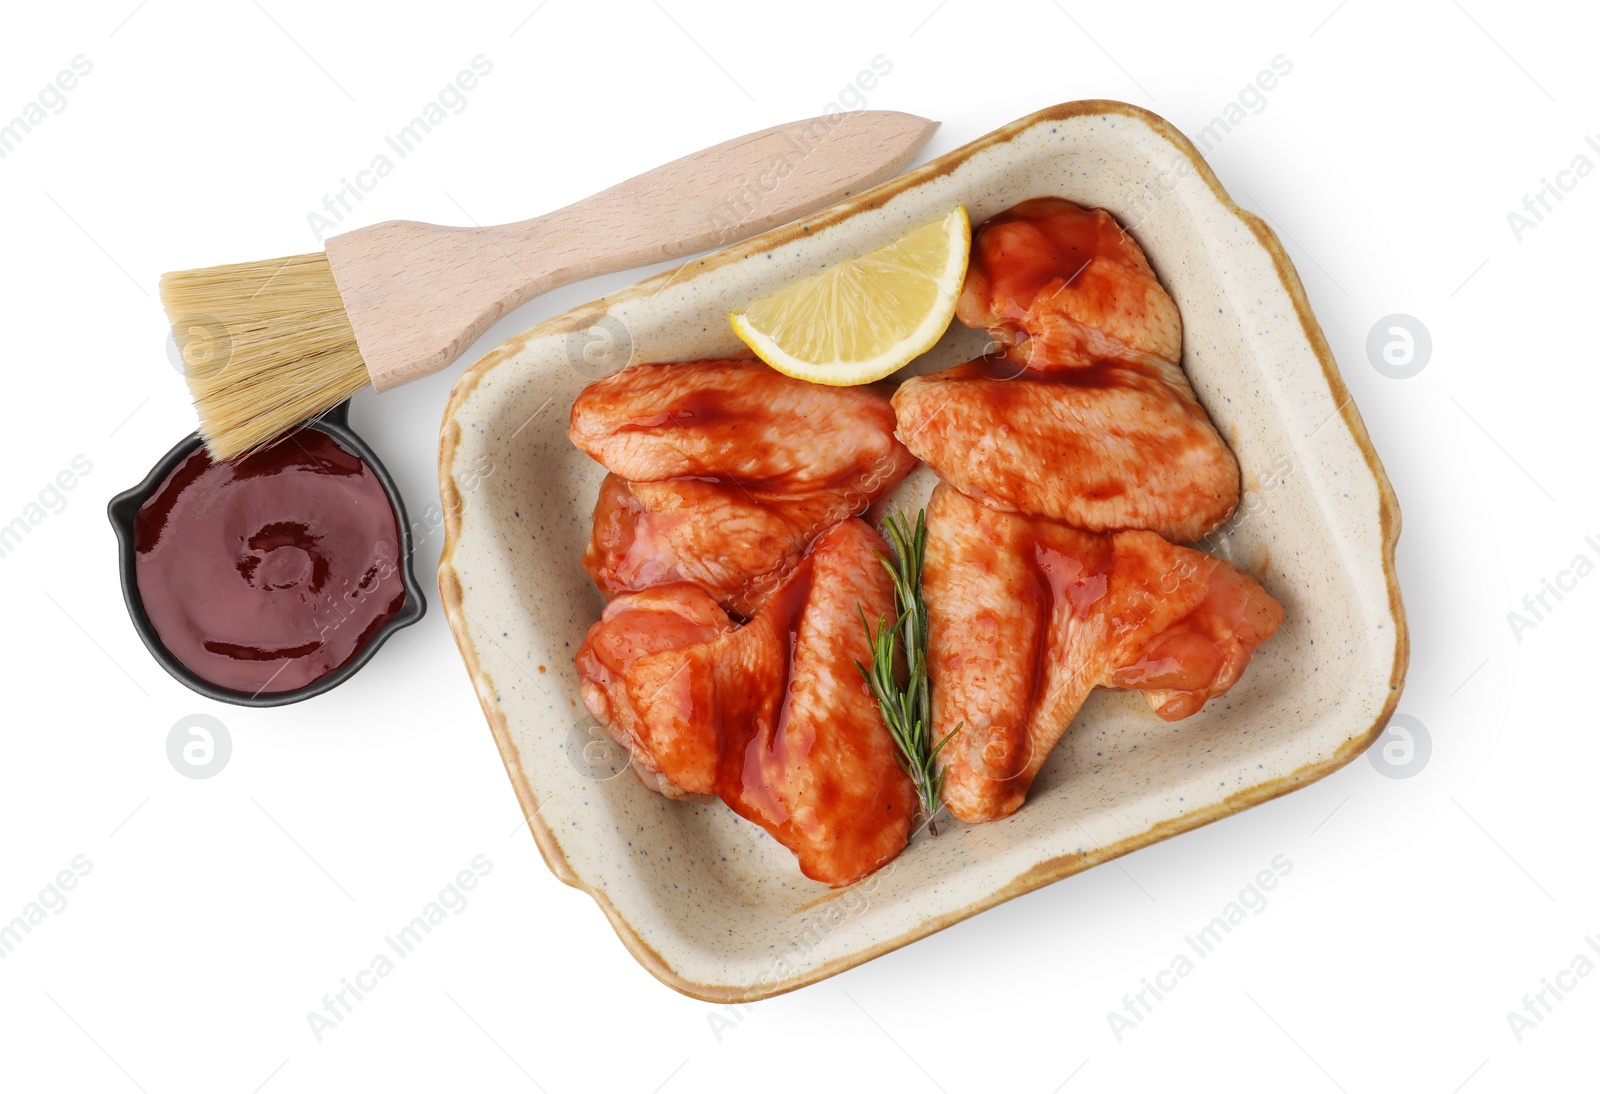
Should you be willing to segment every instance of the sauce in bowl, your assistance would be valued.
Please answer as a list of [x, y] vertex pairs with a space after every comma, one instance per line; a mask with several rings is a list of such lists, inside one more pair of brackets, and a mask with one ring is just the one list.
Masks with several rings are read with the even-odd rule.
[[371, 467], [324, 432], [304, 427], [266, 449], [226, 462], [214, 462], [202, 447], [182, 461], [140, 507], [134, 520], [135, 575], [140, 600], [163, 647], [193, 673], [216, 686], [259, 696], [301, 689], [350, 661], [406, 603], [399, 521], [382, 482]]

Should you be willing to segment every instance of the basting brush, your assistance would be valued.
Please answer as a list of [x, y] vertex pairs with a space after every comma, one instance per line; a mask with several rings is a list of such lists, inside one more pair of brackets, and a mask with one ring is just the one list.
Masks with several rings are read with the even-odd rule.
[[217, 460], [235, 457], [334, 407], [369, 384], [382, 391], [435, 372], [456, 359], [496, 320], [539, 294], [579, 280], [726, 245], [814, 211], [896, 174], [915, 157], [939, 123], [901, 112], [866, 111], [831, 115], [763, 130], [695, 153], [539, 218], [493, 227], [448, 227], [394, 220], [328, 238], [325, 252], [170, 273], [160, 281], [163, 304], [179, 345], [207, 447]]

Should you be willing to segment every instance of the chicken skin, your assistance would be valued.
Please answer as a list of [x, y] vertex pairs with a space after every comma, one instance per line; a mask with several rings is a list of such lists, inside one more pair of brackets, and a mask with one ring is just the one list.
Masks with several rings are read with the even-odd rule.
[[714, 792], [737, 813], [764, 828], [795, 854], [805, 875], [833, 886], [851, 884], [895, 858], [909, 838], [917, 800], [874, 699], [855, 666], [872, 657], [859, 612], [871, 619], [893, 614], [893, 590], [876, 554], [887, 546], [866, 523], [852, 517], [820, 534], [750, 623], [733, 630], [710, 596], [691, 584], [669, 585], [617, 597], [590, 631], [576, 657], [586, 703], [595, 716], [610, 723], [632, 750], [642, 778], [673, 796]]
[[997, 511], [942, 483], [930, 499], [923, 589], [929, 612], [929, 670], [932, 683], [934, 739], [961, 728], [938, 756], [945, 774], [944, 801], [954, 816], [971, 823], [1007, 817], [1021, 806], [1034, 777], [1093, 687], [1143, 690], [1156, 714], [1167, 721], [1187, 717], [1238, 681], [1257, 646], [1275, 634], [1284, 610], [1253, 578], [1210, 556], [1173, 544], [1149, 531], [1092, 534], [1059, 523]]
[[894, 412], [884, 397], [867, 389], [824, 387], [789, 378], [751, 360], [731, 359], [672, 365], [637, 365], [589, 386], [573, 405], [570, 432], [573, 442], [611, 470], [596, 502], [592, 536], [584, 556], [585, 568], [608, 598], [665, 582], [685, 581], [696, 585], [742, 619], [753, 617], [817, 533], [861, 511], [900, 482], [916, 460], [893, 435]]
[[1099, 360], [1152, 358], [1177, 364], [1180, 355], [1181, 325], [1177, 307], [1156, 278], [1139, 246], [1104, 209], [1089, 210], [1060, 198], [1047, 197], [1028, 200], [984, 222], [974, 234], [967, 277], [957, 307], [957, 317], [968, 326], [987, 330], [1019, 360], [1041, 370], [1087, 365]]
[[1089, 531], [1152, 530], [1177, 542], [1194, 541], [1226, 521], [1239, 502], [1239, 470], [1235, 457], [1217, 433], [1177, 365], [1155, 359], [1114, 361], [1038, 375], [983, 358], [936, 374], [908, 378], [893, 397], [901, 440], [945, 481], [991, 507], [1061, 521]]

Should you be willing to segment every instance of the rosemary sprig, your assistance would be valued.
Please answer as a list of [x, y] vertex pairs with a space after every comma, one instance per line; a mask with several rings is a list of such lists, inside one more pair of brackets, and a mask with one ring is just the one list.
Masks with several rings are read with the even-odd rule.
[[[862, 608], [857, 605], [873, 654], [871, 667], [855, 663], [877, 701], [884, 720], [899, 751], [899, 761], [913, 783], [930, 835], [938, 835], [934, 820], [940, 809], [944, 776], [935, 763], [939, 752], [961, 726], [936, 743], [932, 739], [931, 690], [927, 667], [928, 616], [920, 584], [926, 543], [925, 513], [919, 510], [914, 530], [904, 514], [890, 514], [884, 525], [894, 556], [878, 555], [893, 584], [898, 615], [891, 626], [881, 615], [875, 633]], [[897, 671], [901, 666], [897, 651], [903, 649], [903, 675]]]

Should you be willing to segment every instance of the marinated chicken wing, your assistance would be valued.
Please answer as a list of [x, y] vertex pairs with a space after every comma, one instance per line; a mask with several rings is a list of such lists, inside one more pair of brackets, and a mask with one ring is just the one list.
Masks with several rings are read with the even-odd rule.
[[691, 581], [742, 618], [752, 617], [817, 533], [865, 509], [902, 479], [916, 460], [893, 436], [894, 414], [886, 398], [864, 389], [823, 387], [788, 378], [755, 361], [739, 359], [632, 367], [588, 387], [574, 405], [570, 432], [575, 443], [614, 472], [602, 484], [584, 566], [608, 598], [664, 582]]
[[1147, 357], [1143, 360], [1103, 361], [1093, 366], [1041, 373], [980, 359], [939, 373], [907, 379], [893, 397], [901, 440], [947, 482], [992, 507], [1061, 521], [1093, 532], [1150, 529], [1178, 542], [1194, 541], [1225, 521], [1239, 502], [1239, 470], [1235, 458], [1212, 425], [1177, 365]]
[[795, 854], [805, 875], [838, 887], [860, 879], [892, 859], [906, 845], [917, 802], [874, 700], [854, 665], [871, 661], [859, 611], [874, 619], [893, 610], [893, 591], [875, 553], [888, 549], [879, 536], [859, 519], [849, 519], [820, 534], [756, 617], [743, 627], [718, 634], [717, 607], [701, 591], [682, 584], [619, 597], [590, 632], [576, 658], [590, 710], [618, 725], [650, 772], [659, 772], [673, 794], [716, 793], [737, 813], [763, 827]]
[[[630, 483], [608, 474], [596, 503], [592, 537], [584, 555], [584, 567], [607, 597], [667, 582], [689, 581], [712, 595], [721, 605], [742, 618], [752, 618], [818, 532], [866, 509], [881, 488], [877, 485], [819, 490], [787, 498], [771, 498], [734, 484], [690, 479], [653, 483]], [[902, 473], [897, 468], [882, 481], [898, 481]]]
[[576, 398], [568, 433], [574, 444], [619, 477], [636, 483], [685, 478], [711, 478], [737, 483], [772, 496], [803, 494], [820, 488], [843, 487], [870, 477], [877, 468], [900, 467], [902, 476], [913, 462], [894, 438], [895, 414], [884, 397], [867, 388], [822, 386], [785, 376], [750, 358], [633, 366], [591, 384]]
[[979, 226], [957, 315], [964, 323], [989, 329], [1008, 352], [904, 383], [894, 397], [900, 439], [946, 481], [993, 507], [1066, 522], [1091, 531], [1150, 529], [1177, 540], [1194, 540], [1224, 522], [1238, 503], [1239, 473], [1235, 459], [1209, 420], [1180, 368], [1181, 324], [1175, 304], [1159, 284], [1139, 247], [1104, 210], [1087, 210], [1060, 198], [1039, 198], [1022, 203]]
[[1099, 536], [1057, 523], [994, 510], [941, 483], [930, 500], [923, 588], [929, 611], [929, 656], [935, 740], [961, 726], [940, 754], [946, 805], [956, 817], [971, 822], [998, 819], [1019, 809], [1034, 777], [1092, 689], [1098, 686], [1143, 690], [1158, 715], [1169, 721], [1188, 716], [1238, 681], [1257, 646], [1277, 632], [1284, 610], [1254, 579], [1223, 562], [1140, 530]]
[[[608, 733], [631, 754], [630, 765], [646, 785], [669, 798], [687, 798], [687, 793], [663, 773], [663, 761], [654, 750], [656, 742], [629, 696], [625, 682], [634, 663], [647, 655], [702, 644], [735, 629], [730, 618], [707, 593], [692, 584], [665, 584], [618, 597], [607, 605], [600, 621], [593, 625], [575, 657], [584, 704]], [[674, 741], [658, 742], [670, 748]]]
[[1138, 244], [1102, 209], [1089, 210], [1057, 197], [1028, 200], [988, 220], [974, 233], [967, 277], [957, 308], [958, 318], [968, 326], [987, 329], [1022, 361], [1037, 369], [1084, 366], [1104, 359], [1154, 359], [1178, 363], [1181, 343], [1181, 323], [1176, 305], [1157, 280]]

